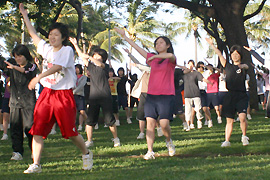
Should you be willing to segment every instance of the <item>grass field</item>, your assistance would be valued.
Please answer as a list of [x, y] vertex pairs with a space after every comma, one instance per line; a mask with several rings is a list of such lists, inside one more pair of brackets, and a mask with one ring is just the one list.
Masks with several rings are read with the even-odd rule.
[[[234, 125], [234, 130], [231, 139], [231, 147], [225, 148], [220, 147], [221, 143], [224, 139], [225, 119], [221, 125], [214, 121], [214, 127], [210, 129], [205, 126], [200, 130], [195, 129], [188, 132], [184, 132], [180, 121], [177, 117], [171, 124], [173, 141], [176, 147], [176, 154], [173, 158], [168, 156], [164, 137], [157, 137], [154, 146], [154, 151], [160, 156], [153, 160], [146, 161], [142, 157], [147, 151], [146, 140], [137, 140], [136, 138], [139, 133], [138, 123], [133, 117], [133, 124], [128, 125], [122, 116], [121, 126], [118, 129], [118, 135], [121, 141], [122, 146], [117, 148], [113, 148], [112, 136], [108, 128], [104, 128], [101, 123], [99, 129], [94, 131], [94, 146], [90, 148], [94, 154], [94, 165], [91, 171], [81, 171], [82, 163], [80, 151], [68, 140], [62, 138], [59, 132], [55, 135], [50, 135], [45, 141], [45, 148], [42, 155], [42, 167], [43, 172], [39, 174], [23, 174], [23, 172], [32, 162], [30, 157], [31, 153], [25, 141], [24, 145], [25, 149], [24, 160], [15, 162], [10, 160], [12, 154], [11, 141], [0, 141], [0, 179], [10, 180], [33, 179], [43, 180], [60, 179], [105, 179], [127, 179], [131, 180], [136, 179], [207, 179], [254, 179], [258, 180], [263, 179], [270, 179], [270, 123], [270, 119], [264, 119], [264, 112], [260, 111], [252, 115], [252, 120], [248, 121], [249, 125], [247, 134], [250, 139], [250, 146], [243, 147], [241, 141], [241, 132], [238, 121]], [[86, 138], [86, 134], [82, 132], [83, 137]]]

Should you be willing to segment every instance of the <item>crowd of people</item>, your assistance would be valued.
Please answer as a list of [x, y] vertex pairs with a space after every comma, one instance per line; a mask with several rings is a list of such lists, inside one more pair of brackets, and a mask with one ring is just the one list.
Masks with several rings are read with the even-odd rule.
[[[156, 127], [158, 136], [164, 135], [169, 156], [175, 156], [175, 147], [171, 134], [170, 122], [177, 116], [182, 120], [184, 130], [189, 131], [195, 128], [195, 124], [199, 130], [205, 125], [209, 128], [213, 128], [211, 109], [216, 113], [217, 123], [222, 124], [222, 116], [226, 117], [225, 140], [220, 147], [230, 147], [230, 139], [233, 128], [233, 124], [238, 118], [242, 132], [241, 140], [244, 147], [250, 143], [247, 134], [247, 118], [251, 119], [249, 105], [247, 64], [243, 63], [242, 54], [245, 49], [263, 64], [265, 60], [250, 48], [237, 45], [232, 46], [230, 50], [231, 61], [227, 61], [215, 46], [210, 38], [205, 38], [218, 56], [221, 63], [221, 68], [214, 67], [205, 60], [205, 63], [201, 61], [196, 64], [193, 60], [189, 60], [186, 66], [178, 66], [171, 40], [164, 36], [158, 37], [154, 42], [155, 53], [150, 53], [139, 46], [127, 36], [124, 29], [115, 28], [116, 32], [140, 54], [145, 58], [145, 65], [139, 62], [128, 50], [124, 49], [133, 62], [131, 65], [136, 67], [143, 72], [139, 79], [136, 74], [126, 73], [123, 67], [118, 69], [116, 75], [114, 69], [107, 64], [108, 54], [104, 49], [97, 48], [93, 50], [92, 56], [81, 51], [75, 38], [69, 38], [67, 26], [60, 23], [53, 24], [49, 30], [48, 43], [39, 37], [28, 17], [28, 13], [24, 8], [23, 4], [19, 4], [20, 10], [29, 33], [39, 53], [43, 59], [34, 61], [27, 46], [19, 44], [12, 51], [13, 58], [6, 60], [1, 56], [0, 67], [5, 80], [1, 106], [3, 117], [2, 127], [4, 132], [1, 140], [7, 140], [9, 124], [13, 151], [11, 160], [22, 160], [24, 151], [23, 144], [24, 135], [28, 138], [28, 144], [32, 154], [33, 162], [24, 173], [41, 173], [41, 154], [44, 147], [44, 139], [50, 134], [55, 133], [55, 126], [57, 122], [63, 138], [69, 139], [82, 151], [83, 169], [90, 170], [93, 165], [93, 154], [88, 148], [94, 145], [93, 138], [93, 129], [98, 129], [99, 113], [102, 108], [104, 127], [108, 127], [112, 134], [113, 147], [121, 146], [117, 131], [117, 127], [124, 122], [119, 117], [119, 111], [121, 107], [125, 112], [127, 124], [132, 124], [133, 107], [137, 106], [136, 120], [139, 122], [138, 135], [137, 139], [146, 139], [148, 150], [143, 158], [147, 160], [156, 158], [153, 148]], [[264, 109], [268, 107], [267, 99], [269, 91], [269, 71], [264, 67], [265, 72], [256, 69], [258, 86], [258, 97]], [[72, 43], [78, 55], [83, 61], [83, 65], [78, 64], [74, 65], [74, 51], [68, 44], [68, 40]], [[78, 132], [83, 130], [84, 124], [87, 137], [86, 142]], [[38, 83], [41, 88], [37, 99], [35, 90]], [[130, 93], [127, 94], [126, 87], [127, 81], [130, 85]], [[78, 125], [76, 125], [76, 117], [78, 113]], [[196, 114], [197, 123], [193, 122]], [[264, 93], [264, 82], [266, 91]], [[266, 117], [270, 117], [267, 112]]]

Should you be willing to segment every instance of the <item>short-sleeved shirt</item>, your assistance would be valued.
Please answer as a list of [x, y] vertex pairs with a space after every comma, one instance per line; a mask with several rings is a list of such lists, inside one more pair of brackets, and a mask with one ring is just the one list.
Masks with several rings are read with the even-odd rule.
[[184, 90], [184, 74], [182, 69], [177, 68], [175, 69], [174, 78], [175, 89], [177, 92], [177, 90], [181, 91]]
[[111, 92], [108, 80], [109, 72], [109, 65], [107, 64], [105, 64], [105, 68], [103, 68], [94, 64], [90, 62], [88, 66], [88, 70], [90, 74], [90, 81], [91, 83], [90, 88], [90, 92], [89, 99], [101, 99], [111, 97]]
[[241, 69], [236, 65], [230, 64], [228, 61], [225, 66], [226, 76], [226, 88], [230, 91], [239, 91], [246, 92], [245, 82], [246, 78], [246, 70]]
[[117, 95], [117, 85], [119, 81], [120, 80], [116, 79], [109, 78], [108, 80], [111, 92], [111, 95]]
[[118, 95], [122, 95], [126, 96], [127, 95], [126, 88], [126, 83], [128, 80], [127, 76], [125, 76], [121, 77], [121, 78], [117, 85], [117, 91]]
[[[175, 95], [174, 78], [174, 74], [176, 62], [170, 62], [170, 59], [166, 59], [161, 63], [159, 62], [163, 59], [159, 58], [154, 58], [149, 64], [151, 68], [150, 78], [149, 79], [148, 90], [147, 94], [156, 95]], [[147, 55], [147, 59], [153, 56], [154, 56], [154, 54], [148, 53]]]
[[217, 93], [219, 90], [219, 78], [220, 74], [218, 73], [215, 73], [211, 74], [207, 79], [213, 84], [207, 84], [207, 93]]
[[72, 48], [69, 46], [62, 46], [62, 48], [56, 52], [53, 52], [53, 47], [49, 44], [47, 43], [43, 40], [41, 40], [38, 45], [37, 48], [37, 53], [39, 53], [43, 58], [42, 69], [42, 73], [47, 71], [48, 70], [54, 65], [58, 65], [62, 66], [62, 70], [60, 71], [45, 77], [40, 80], [40, 83], [45, 87], [55, 90], [63, 90], [68, 89], [75, 88], [76, 84], [77, 77], [76, 76], [74, 62], [74, 54]]
[[[22, 108], [33, 109], [35, 105], [36, 101], [35, 90], [29, 90], [28, 87], [29, 82], [35, 77], [38, 72], [38, 69], [36, 65], [28, 62], [24, 67], [25, 71], [24, 73], [18, 71], [14, 69], [9, 69], [8, 70], [7, 65], [4, 61], [4, 59], [0, 59], [0, 69], [2, 69], [6, 75], [10, 77], [10, 99], [9, 106], [12, 108]], [[16, 66], [19, 66], [14, 62], [9, 62]]]
[[184, 75], [184, 97], [187, 98], [191, 98], [200, 97], [200, 90], [198, 86], [198, 81], [202, 81], [203, 79], [203, 77], [201, 73], [197, 71], [193, 71]]

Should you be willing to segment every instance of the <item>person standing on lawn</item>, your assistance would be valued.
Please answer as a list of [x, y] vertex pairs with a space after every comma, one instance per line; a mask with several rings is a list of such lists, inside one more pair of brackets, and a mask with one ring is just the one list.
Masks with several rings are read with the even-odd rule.
[[242, 47], [238, 45], [233, 45], [230, 49], [230, 56], [233, 63], [229, 63], [223, 56], [220, 50], [215, 47], [211, 38], [206, 38], [206, 40], [209, 44], [214, 50], [219, 57], [221, 64], [225, 69], [226, 73], [226, 88], [228, 89], [228, 93], [226, 95], [223, 102], [223, 106], [222, 115], [226, 117], [227, 122], [225, 132], [225, 140], [220, 147], [226, 147], [230, 146], [230, 138], [232, 133], [235, 114], [238, 112], [238, 116], [240, 120], [240, 125], [242, 132], [242, 136], [241, 140], [244, 147], [249, 144], [249, 139], [246, 135], [247, 127], [247, 121], [246, 116], [248, 105], [248, 97], [246, 91], [245, 83], [246, 77], [246, 70], [248, 69], [248, 65], [241, 63], [242, 59]]
[[70, 46], [66, 46], [68, 39], [68, 30], [67, 26], [61, 23], [56, 23], [51, 26], [49, 30], [49, 44], [47, 43], [38, 36], [28, 17], [28, 12], [24, 9], [24, 5], [20, 3], [19, 8], [29, 33], [34, 43], [37, 47], [37, 52], [42, 55], [43, 59], [42, 68], [42, 73], [30, 81], [28, 88], [31, 90], [35, 89], [35, 85], [40, 81], [44, 88], [37, 101], [34, 112], [34, 123], [29, 133], [33, 135], [32, 151], [33, 155], [33, 164], [30, 165], [28, 169], [23, 172], [27, 174], [32, 173], [39, 173], [42, 171], [40, 163], [41, 155], [44, 145], [44, 140], [50, 132], [53, 125], [57, 121], [63, 137], [67, 139], [71, 139], [74, 144], [82, 151], [83, 169], [88, 170], [92, 169], [93, 163], [92, 159], [93, 155], [91, 151], [86, 148], [82, 136], [77, 132], [76, 125], [76, 106], [72, 90], [76, 85], [76, 77], [74, 63], [74, 55], [73, 50]]

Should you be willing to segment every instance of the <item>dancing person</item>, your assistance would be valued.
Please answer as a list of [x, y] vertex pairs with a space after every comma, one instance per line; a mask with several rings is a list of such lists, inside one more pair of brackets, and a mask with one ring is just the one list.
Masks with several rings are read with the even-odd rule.
[[238, 116], [240, 120], [240, 126], [242, 131], [242, 135], [241, 139], [243, 146], [249, 145], [249, 139], [246, 135], [247, 127], [247, 121], [246, 116], [248, 104], [248, 97], [246, 91], [245, 83], [246, 75], [246, 70], [248, 69], [248, 65], [242, 63], [242, 50], [241, 46], [237, 45], [233, 45], [230, 49], [230, 55], [232, 62], [232, 64], [227, 61], [223, 56], [220, 50], [215, 47], [211, 38], [206, 38], [206, 40], [213, 49], [218, 56], [220, 60], [221, 64], [225, 69], [226, 73], [226, 85], [228, 92], [225, 98], [224, 98], [222, 114], [226, 117], [226, 122], [227, 120], [225, 131], [225, 140], [220, 147], [226, 147], [230, 146], [230, 138], [232, 133], [235, 114], [238, 112]]
[[33, 143], [32, 148], [33, 158], [33, 162], [24, 173], [39, 173], [42, 171], [40, 163], [41, 155], [44, 145], [44, 140], [50, 132], [53, 125], [57, 120], [63, 137], [72, 141], [82, 152], [83, 168], [85, 170], [89, 170], [93, 167], [92, 152], [86, 148], [83, 138], [77, 131], [76, 126], [76, 106], [72, 90], [76, 84], [76, 77], [74, 63], [74, 54], [72, 49], [70, 46], [66, 46], [68, 42], [68, 30], [67, 26], [61, 23], [56, 23], [51, 26], [49, 30], [49, 44], [47, 43], [38, 36], [28, 17], [28, 12], [24, 9], [24, 5], [20, 3], [19, 8], [29, 33], [34, 43], [37, 47], [37, 52], [42, 55], [43, 59], [42, 68], [42, 73], [31, 80], [28, 86], [29, 90], [34, 90], [36, 84], [40, 81], [44, 88], [37, 101], [34, 112], [34, 123], [29, 133], [33, 135]]
[[175, 92], [174, 83], [174, 71], [176, 63], [176, 59], [171, 42], [167, 37], [163, 36], [158, 37], [154, 42], [154, 47], [157, 52], [156, 56], [155, 54], [148, 53], [125, 35], [125, 30], [123, 29], [115, 28], [116, 32], [118, 32], [122, 37], [125, 40], [134, 48], [146, 59], [146, 63], [151, 67], [151, 71], [149, 80], [148, 89], [144, 110], [145, 115], [147, 123], [146, 137], [147, 141], [148, 151], [144, 157], [147, 160], [151, 159], [155, 159], [155, 154], [153, 150], [153, 146], [155, 138], [155, 128], [158, 117], [159, 117], [160, 125], [162, 129], [163, 133], [166, 138], [166, 144], [168, 151], [169, 156], [175, 156], [175, 147], [171, 138], [170, 120], [173, 120], [173, 104]]

